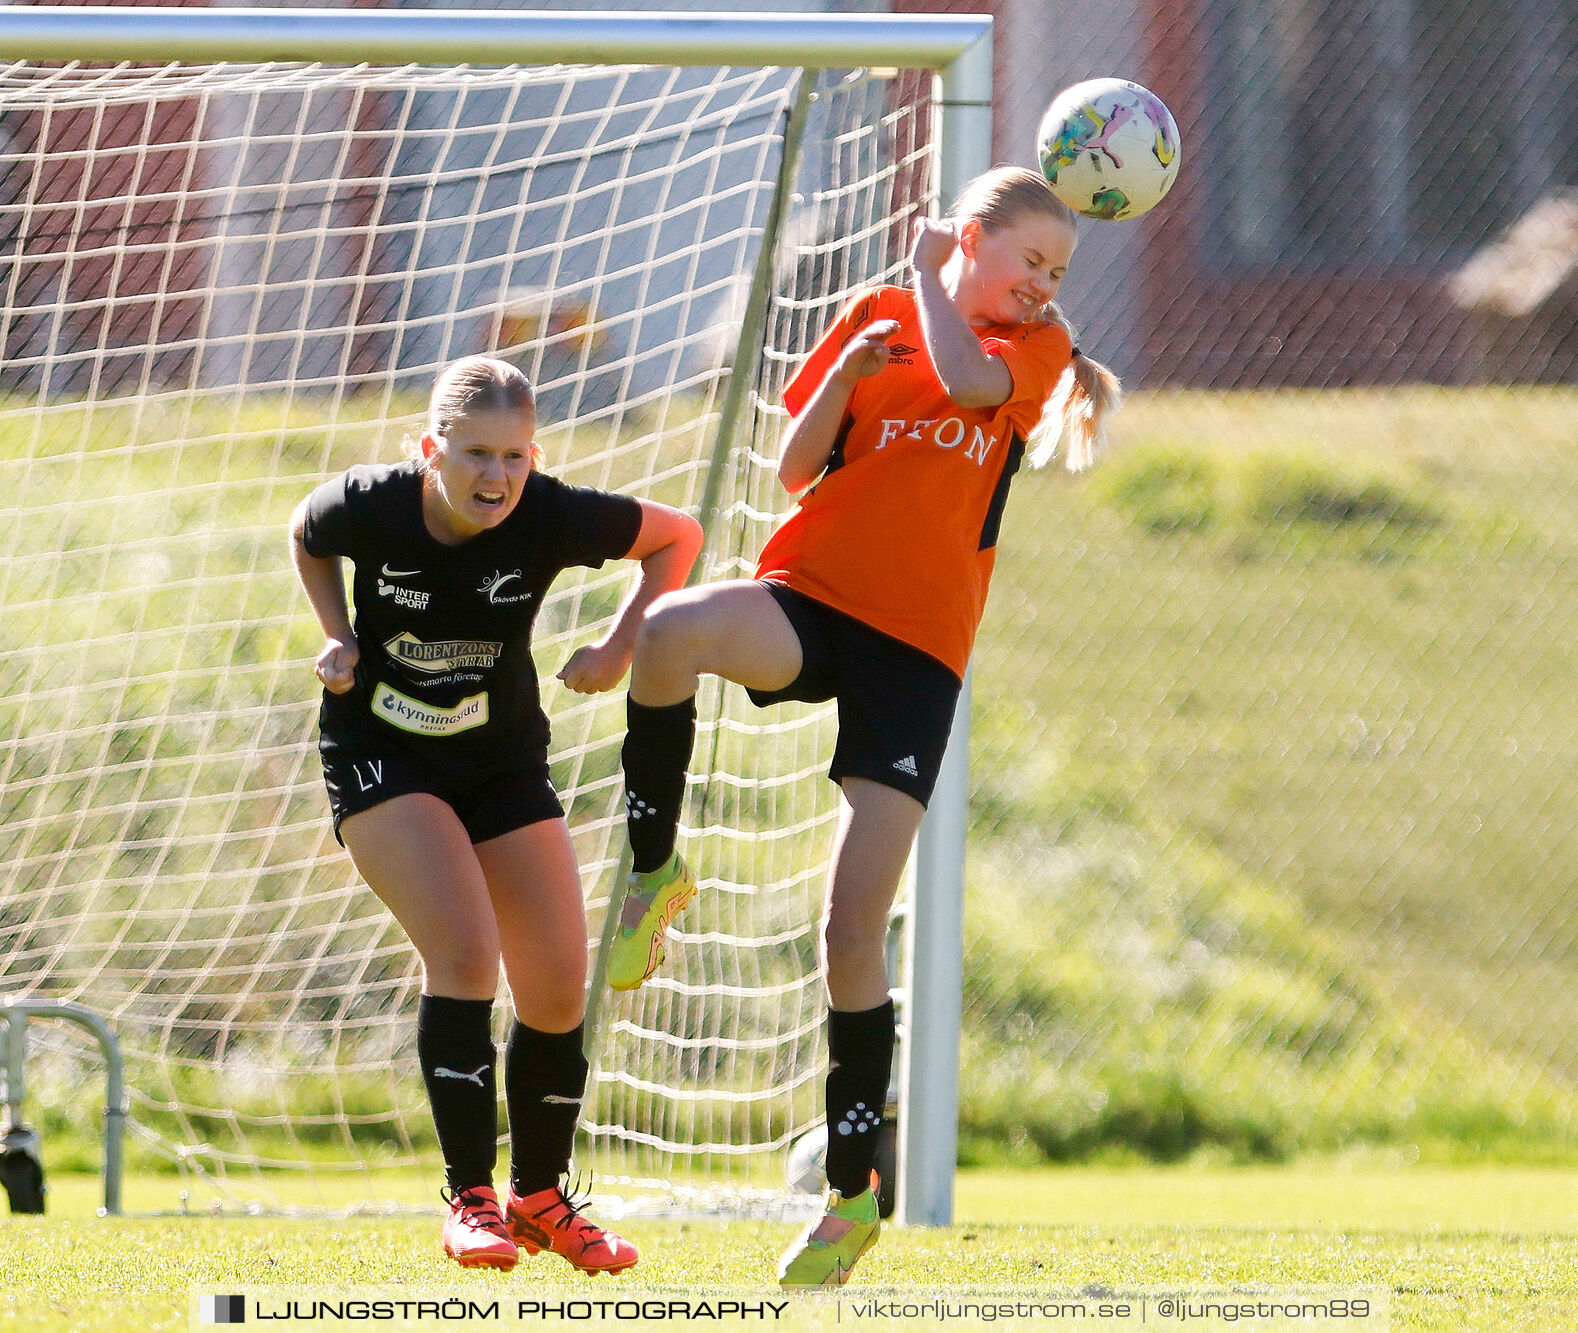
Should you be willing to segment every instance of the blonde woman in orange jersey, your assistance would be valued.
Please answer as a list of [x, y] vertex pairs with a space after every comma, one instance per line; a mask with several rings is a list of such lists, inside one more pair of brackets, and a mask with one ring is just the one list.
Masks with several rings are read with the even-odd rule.
[[946, 221], [918, 223], [911, 255], [913, 287], [873, 286], [857, 294], [818, 342], [783, 392], [791, 419], [777, 475], [799, 502], [764, 546], [755, 577], [667, 594], [650, 607], [636, 641], [624, 758], [634, 870], [610, 956], [610, 984], [625, 990], [641, 985], [660, 965], [665, 928], [696, 890], [693, 877], [673, 847], [694, 731], [694, 697], [703, 671], [740, 683], [756, 704], [837, 699], [839, 732], [829, 776], [841, 787], [841, 808], [822, 927], [824, 975], [830, 1002], [827, 1096], [829, 1190], [825, 1212], [783, 1257], [778, 1278], [787, 1287], [840, 1283], [878, 1234], [873, 1162], [895, 1040], [884, 949], [889, 911], [944, 753], [958, 695], [984, 605], [1009, 484], [1027, 450], [1038, 465], [1066, 435], [1070, 468], [1085, 467], [1099, 438], [1101, 413], [1118, 398], [1116, 377], [1074, 350], [1068, 326], [1050, 305], [1075, 249], [1074, 218], [1034, 172], [999, 167], [967, 185]]

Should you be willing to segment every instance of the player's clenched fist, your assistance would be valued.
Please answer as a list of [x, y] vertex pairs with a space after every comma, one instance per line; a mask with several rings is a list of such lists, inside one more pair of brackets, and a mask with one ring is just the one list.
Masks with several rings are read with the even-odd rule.
[[631, 653], [629, 649], [605, 641], [597, 644], [583, 646], [573, 654], [556, 676], [567, 688], [578, 693], [592, 694], [614, 689], [630, 666]]
[[354, 641], [348, 643], [330, 638], [316, 661], [314, 671], [326, 689], [335, 694], [344, 694], [353, 688], [355, 681], [354, 671], [359, 659], [359, 650]]
[[841, 353], [835, 373], [852, 378], [864, 378], [875, 374], [887, 365], [891, 353], [886, 341], [899, 331], [899, 324], [892, 320], [879, 320], [863, 328], [850, 340]]
[[915, 223], [910, 256], [911, 266], [918, 272], [938, 272], [952, 256], [958, 244], [958, 225], [955, 221], [921, 218]]

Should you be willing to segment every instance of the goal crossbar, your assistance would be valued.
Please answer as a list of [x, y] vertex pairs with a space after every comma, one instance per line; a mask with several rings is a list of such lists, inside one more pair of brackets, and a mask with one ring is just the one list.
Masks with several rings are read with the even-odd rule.
[[944, 69], [991, 35], [991, 18], [971, 15], [816, 15], [773, 13], [657, 13], [435, 10], [420, 12], [378, 10], [330, 11], [283, 8], [229, 10], [168, 7], [110, 8], [34, 6], [0, 9], [0, 48], [9, 60], [286, 61], [501, 65], [516, 63], [651, 63], [680, 65], [769, 64], [827, 68], [867, 65]]

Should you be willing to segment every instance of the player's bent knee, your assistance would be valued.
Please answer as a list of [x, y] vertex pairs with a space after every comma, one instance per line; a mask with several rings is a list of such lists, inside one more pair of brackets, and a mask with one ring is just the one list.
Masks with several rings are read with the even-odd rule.
[[637, 635], [635, 654], [638, 661], [649, 664], [661, 664], [672, 669], [694, 669], [696, 659], [705, 655], [709, 631], [706, 617], [679, 592], [658, 598], [646, 612]]
[[638, 629], [634, 650], [636, 661], [666, 658], [673, 652], [680, 639], [678, 616], [668, 603], [670, 599], [666, 596], [655, 600], [645, 613]]

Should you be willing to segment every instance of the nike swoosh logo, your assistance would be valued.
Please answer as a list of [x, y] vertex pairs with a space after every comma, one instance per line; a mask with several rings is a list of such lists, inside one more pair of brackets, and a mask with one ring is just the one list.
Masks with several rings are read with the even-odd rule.
[[409, 577], [417, 575], [421, 573], [420, 569], [406, 570], [393, 570], [386, 563], [382, 569], [383, 576], [392, 578]]

